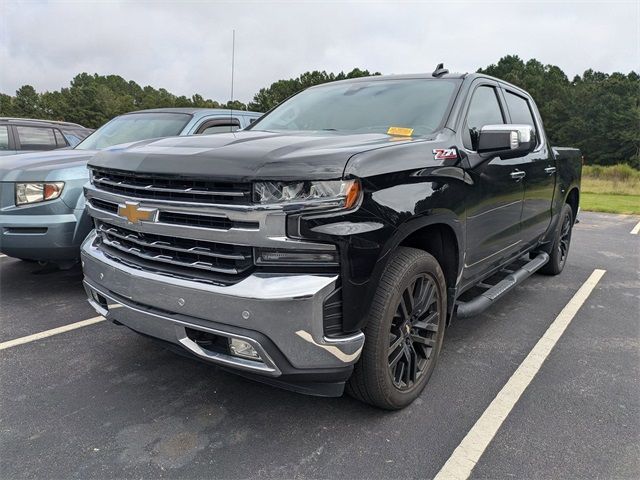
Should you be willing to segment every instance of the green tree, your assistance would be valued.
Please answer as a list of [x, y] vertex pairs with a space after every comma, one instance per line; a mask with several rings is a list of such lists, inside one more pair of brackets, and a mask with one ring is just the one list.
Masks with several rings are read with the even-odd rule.
[[13, 97], [6, 94], [0, 93], [0, 116], [11, 117], [9, 116], [14, 116]]
[[13, 101], [14, 110], [18, 115], [22, 117], [39, 118], [41, 115], [40, 100], [39, 96], [32, 85], [25, 85], [16, 90], [16, 95]]
[[273, 83], [268, 87], [260, 89], [255, 95], [252, 102], [248, 106], [249, 110], [265, 112], [274, 107], [286, 99], [304, 89], [312, 86], [343, 79], [375, 75], [380, 75], [380, 72], [371, 73], [367, 70], [362, 70], [355, 68], [348, 73], [340, 72], [338, 75], [324, 71], [319, 71], [305, 72], [298, 77], [293, 79], [280, 80]]

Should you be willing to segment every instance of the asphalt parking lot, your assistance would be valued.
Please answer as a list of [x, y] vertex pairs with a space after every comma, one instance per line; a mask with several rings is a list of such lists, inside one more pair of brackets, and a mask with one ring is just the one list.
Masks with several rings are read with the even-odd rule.
[[[534, 276], [481, 316], [457, 321], [447, 330], [441, 360], [425, 392], [411, 407], [399, 412], [382, 412], [349, 398], [327, 399], [307, 397], [258, 384], [164, 350], [154, 342], [107, 321], [0, 350], [0, 478], [431, 478], [436, 474], [570, 299], [596, 268], [606, 271], [496, 434], [472, 472], [471, 478], [640, 478], [640, 235], [629, 234], [640, 218], [582, 212], [576, 226], [567, 267], [559, 277]], [[6, 257], [0, 258], [0, 343], [97, 316], [85, 301], [79, 268], [61, 273]]]

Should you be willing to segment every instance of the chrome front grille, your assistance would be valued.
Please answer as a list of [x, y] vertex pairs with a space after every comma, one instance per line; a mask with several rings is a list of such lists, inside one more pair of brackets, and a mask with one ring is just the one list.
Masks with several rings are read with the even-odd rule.
[[252, 251], [250, 247], [166, 236], [140, 232], [96, 220], [96, 230], [100, 239], [102, 248], [108, 253], [118, 257], [123, 255], [131, 262], [143, 261], [146, 265], [153, 264], [156, 269], [167, 268], [170, 274], [176, 268], [182, 271], [187, 270], [229, 275], [239, 275], [247, 271], [253, 266]]
[[[84, 187], [88, 213], [93, 217], [98, 236], [96, 246], [110, 258], [131, 267], [175, 277], [227, 285], [241, 280], [254, 271], [253, 248], [310, 250], [315, 251], [335, 251], [334, 245], [297, 240], [287, 237], [286, 214], [282, 208], [250, 204], [249, 184], [205, 180], [192, 181], [155, 174], [141, 174], [101, 168], [92, 168], [92, 183]], [[138, 216], [138, 212], [154, 212], [147, 216]]]
[[[160, 211], [158, 218], [159, 223], [175, 225], [182, 225], [192, 227], [207, 228], [219, 230], [228, 230], [232, 228], [236, 229], [259, 230], [259, 223], [257, 222], [231, 220], [225, 217], [213, 215], [206, 215], [191, 213], [185, 213], [169, 211]], [[119, 203], [106, 201], [101, 199], [91, 198], [88, 203], [95, 208], [110, 213], [117, 214], [119, 209]]]
[[202, 180], [194, 180], [183, 178], [178, 178], [174, 175], [150, 174], [143, 174], [103, 168], [91, 168], [92, 182], [99, 189], [116, 194], [147, 199], [220, 204], [229, 204], [248, 205], [251, 201], [251, 184]]

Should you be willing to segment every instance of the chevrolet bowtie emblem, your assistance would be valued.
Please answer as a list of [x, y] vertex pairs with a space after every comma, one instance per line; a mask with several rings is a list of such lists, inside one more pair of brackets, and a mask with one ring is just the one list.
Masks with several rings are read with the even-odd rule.
[[125, 202], [125, 204], [118, 204], [118, 215], [127, 219], [128, 223], [135, 224], [142, 222], [140, 221], [151, 222], [156, 221], [158, 210], [153, 208], [144, 208], [139, 206], [139, 203], [135, 202]]

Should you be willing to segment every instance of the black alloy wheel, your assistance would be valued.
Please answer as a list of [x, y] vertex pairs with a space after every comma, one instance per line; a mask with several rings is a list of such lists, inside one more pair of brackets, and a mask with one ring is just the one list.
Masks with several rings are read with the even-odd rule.
[[447, 287], [443, 271], [437, 260], [426, 251], [402, 246], [393, 252], [378, 283], [368, 316], [367, 323], [364, 329], [365, 341], [361, 355], [345, 388], [349, 394], [371, 405], [390, 410], [405, 408], [421, 394], [435, 368], [443, 340], [447, 315]]
[[558, 253], [559, 257], [561, 263], [564, 264], [567, 258], [571, 238], [572, 228], [572, 215], [566, 215], [563, 219], [558, 247], [559, 251]]
[[389, 351], [388, 360], [389, 370], [394, 386], [400, 390], [408, 390], [415, 384], [428, 369], [429, 363], [433, 358], [433, 350], [436, 344], [438, 328], [441, 316], [439, 309], [440, 301], [439, 292], [434, 280], [428, 274], [419, 274], [403, 292], [392, 321], [389, 336]]
[[548, 275], [558, 275], [564, 268], [568, 257], [574, 221], [574, 213], [570, 205], [565, 204], [561, 210], [553, 241], [545, 250], [549, 255], [549, 261], [538, 272]]

